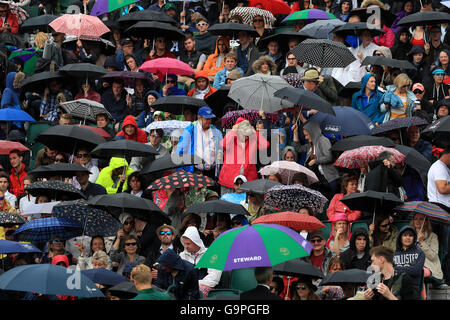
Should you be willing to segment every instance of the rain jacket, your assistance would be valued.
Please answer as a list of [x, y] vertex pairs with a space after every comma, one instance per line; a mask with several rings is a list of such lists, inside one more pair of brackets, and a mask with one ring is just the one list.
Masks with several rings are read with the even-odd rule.
[[419, 243], [419, 248], [424, 252], [425, 256], [425, 261], [424, 266], [431, 271], [433, 277], [439, 279], [443, 279], [443, 274], [440, 260], [439, 255], [439, 243], [438, 236], [433, 232], [429, 233], [424, 229], [424, 238], [422, 242], [423, 243]]
[[144, 110], [140, 113], [138, 117], [137, 122], [139, 128], [146, 128], [153, 120], [153, 114], [150, 110], [150, 106], [148, 104], [148, 97], [151, 93], [153, 95], [157, 98], [156, 99], [160, 98], [160, 97], [159, 93], [154, 90], [150, 90], [145, 93], [144, 100]]
[[[354, 231], [350, 239], [350, 247], [346, 251], [342, 252], [341, 257], [340, 255], [340, 260], [343, 265], [343, 269], [348, 270], [346, 269], [351, 269], [355, 268], [363, 270], [367, 270], [368, 266], [371, 265], [371, 257], [369, 253], [370, 245], [369, 236], [367, 232], [364, 228], [359, 228]], [[355, 241], [357, 236], [364, 235], [366, 239], [366, 245], [364, 255], [360, 258], [357, 257], [357, 253]]]
[[[396, 250], [394, 254], [394, 261], [393, 265], [395, 270], [400, 272], [404, 272], [411, 276], [416, 287], [420, 290], [422, 289], [420, 286], [422, 281], [424, 264], [425, 262], [425, 255], [424, 253], [417, 244], [417, 234], [414, 228], [410, 226], [404, 226], [400, 231], [397, 238], [396, 245]], [[413, 231], [414, 237], [413, 244], [404, 251], [402, 247], [401, 240], [402, 234], [407, 230]]]
[[[9, 24], [11, 28], [9, 32], [13, 34], [17, 34], [19, 30], [19, 27], [18, 20], [17, 16], [12, 13], [9, 8], [9, 10], [5, 18], [4, 24]], [[3, 32], [5, 32], [4, 30]]]
[[[126, 160], [122, 158], [112, 157], [109, 166], [102, 169], [96, 182], [98, 184], [102, 185], [106, 190], [108, 194], [113, 194], [118, 192], [119, 185], [121, 184], [119, 179], [115, 184], [112, 178], [112, 170], [125, 166], [126, 170], [125, 174], [127, 178], [134, 171], [128, 167], [128, 164]], [[120, 192], [125, 192], [127, 188], [126, 180], [123, 184], [122, 191]]]
[[374, 123], [382, 124], [384, 119], [385, 115], [380, 109], [380, 105], [383, 94], [377, 89], [373, 92], [372, 92], [368, 103], [363, 103], [368, 99], [365, 95], [365, 88], [368, 81], [371, 76], [375, 76], [372, 74], [366, 74], [361, 80], [361, 90], [355, 93], [352, 98], [351, 107], [360, 111], [366, 114], [372, 121]]
[[[209, 79], [210, 78], [206, 78], [208, 83], [207, 88], [208, 88], [208, 92], [204, 94], [204, 99], [214, 93], [214, 92], [218, 90], [212, 86], [211, 85]], [[202, 77], [207, 77], [207, 73], [204, 71], [200, 71], [195, 75], [195, 79]], [[194, 97], [195, 94], [197, 89], [196, 86], [194, 88], [190, 90], [187, 94], [187, 96]]]
[[[186, 230], [182, 236], [189, 239], [201, 248], [197, 253], [193, 254], [185, 250], [179, 254], [182, 259], [196, 265], [206, 251], [207, 250], [202, 240], [196, 227], [190, 226]], [[204, 285], [213, 288], [218, 284], [221, 278], [222, 272], [216, 269], [196, 268], [197, 273], [199, 281], [199, 285]]]
[[[225, 85], [227, 77], [227, 71], [225, 67], [223, 69], [219, 70], [215, 76], [213, 86], [215, 89], [219, 89]], [[244, 74], [243, 70], [239, 67], [235, 67], [233, 70], [237, 69], [238, 70], [241, 72], [242, 76], [244, 76]]]
[[[144, 144], [148, 142], [147, 134], [143, 130], [138, 128], [136, 121], [132, 115], [129, 115], [125, 117], [125, 118], [122, 125], [122, 131], [121, 131], [116, 135], [118, 136], [120, 135], [125, 137], [126, 140], [129, 140], [144, 143]], [[136, 128], [135, 129], [135, 133], [131, 136], [127, 135], [123, 129], [126, 125], [131, 125]]]
[[216, 66], [217, 61], [219, 56], [219, 52], [217, 44], [219, 40], [224, 40], [226, 43], [226, 47], [229, 48], [230, 42], [229, 38], [225, 36], [219, 36], [216, 41], [216, 47], [214, 53], [208, 56], [208, 57], [203, 68], [203, 70], [208, 72], [208, 76], [213, 77], [217, 74], [218, 71], [223, 69], [225, 66], [225, 59], [223, 59], [220, 66]]
[[334, 196], [331, 200], [328, 208], [327, 209], [327, 215], [330, 220], [332, 220], [336, 213], [343, 213], [347, 215], [348, 222], [352, 222], [358, 220], [361, 216], [361, 211], [357, 210], [350, 210], [343, 202], [339, 201], [345, 196], [344, 193], [339, 193], [334, 195]]
[[7, 74], [6, 79], [6, 87], [3, 92], [1, 102], [1, 108], [10, 108], [18, 106], [19, 106], [20, 109], [20, 102], [19, 98], [20, 92], [20, 84], [18, 87], [17, 83], [18, 84], [16, 80], [16, 75], [20, 74], [15, 72], [11, 72]]
[[162, 289], [166, 290], [173, 285], [174, 287], [174, 295], [177, 300], [196, 300], [200, 298], [199, 283], [196, 271], [193, 264], [184, 260], [171, 249], [167, 249], [157, 260], [158, 264], [170, 267], [176, 270], [178, 272], [175, 276], [159, 267], [156, 281], [156, 285]]
[[384, 46], [389, 48], [393, 47], [395, 40], [395, 35], [392, 30], [388, 27], [384, 25], [383, 24], [382, 29], [384, 32], [385, 30], [385, 34], [378, 36], [373, 38], [373, 42], [378, 45], [380, 46]]
[[[391, 120], [391, 108], [399, 108], [403, 109], [403, 104], [399, 96], [397, 96], [394, 92], [396, 88], [395, 86], [388, 86], [386, 91], [381, 99], [380, 110], [381, 112], [385, 113], [383, 122], [387, 122], [387, 121]], [[415, 106], [414, 104], [417, 98], [412, 91], [408, 90], [406, 92], [407, 105], [406, 108], [406, 117], [411, 117], [414, 110]], [[389, 108], [386, 106], [386, 102], [390, 104]]]
[[9, 177], [10, 181], [10, 192], [16, 196], [17, 197], [19, 197], [24, 191], [24, 186], [23, 179], [28, 175], [25, 171], [25, 164], [22, 163], [19, 171], [16, 175], [16, 172], [14, 168], [11, 169], [11, 173]]

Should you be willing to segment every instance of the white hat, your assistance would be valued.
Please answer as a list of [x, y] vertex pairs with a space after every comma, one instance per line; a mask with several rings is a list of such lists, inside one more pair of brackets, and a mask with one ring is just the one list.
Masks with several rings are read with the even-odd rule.
[[246, 181], [247, 183], [247, 180], [245, 176], [243, 175], [239, 175], [235, 177], [234, 182], [235, 184], [237, 180], [240, 179], [245, 183]]

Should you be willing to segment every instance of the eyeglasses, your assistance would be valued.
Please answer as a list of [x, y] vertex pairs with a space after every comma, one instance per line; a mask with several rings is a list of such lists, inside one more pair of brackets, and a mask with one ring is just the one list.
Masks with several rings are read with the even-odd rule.
[[136, 246], [137, 244], [137, 242], [132, 242], [128, 243], [125, 243], [125, 246]]
[[296, 58], [287, 58], [288, 61], [292, 61], [297, 59]]
[[417, 89], [412, 92], [415, 94], [421, 94], [425, 91], [419, 90], [421, 89]]
[[205, 22], [200, 22], [202, 23], [197, 23], [197, 26], [205, 26], [208, 24]]
[[253, 22], [262, 22], [265, 20], [261, 19], [254, 19]]
[[319, 243], [323, 241], [322, 239], [311, 239], [310, 242], [313, 243]]
[[381, 228], [385, 228], [389, 226], [390, 226], [391, 223], [387, 223], [387, 224], [380, 225]]
[[122, 224], [125, 225], [134, 225], [134, 222], [132, 221], [126, 221]]
[[53, 244], [62, 243], [63, 243], [63, 240], [56, 239], [52, 241]]
[[307, 286], [301, 285], [303, 286], [297, 285], [296, 288], [297, 290], [301, 289], [302, 290], [306, 290], [307, 288]]
[[77, 158], [88, 158], [89, 156], [89, 154], [85, 153], [87, 154], [77, 154]]
[[65, 160], [62, 158], [55, 158], [55, 162], [62, 162]]
[[166, 235], [166, 234], [170, 236], [171, 234], [172, 236], [172, 231], [160, 231], [160, 233], [158, 234], [162, 235]]

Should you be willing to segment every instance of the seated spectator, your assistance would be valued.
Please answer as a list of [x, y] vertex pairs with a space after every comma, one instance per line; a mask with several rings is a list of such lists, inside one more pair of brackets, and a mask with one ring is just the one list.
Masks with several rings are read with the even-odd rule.
[[119, 122], [123, 121], [125, 117], [129, 114], [126, 99], [127, 94], [125, 89], [124, 91], [124, 85], [123, 81], [119, 80], [114, 80], [112, 86], [112, 90], [108, 90], [103, 93], [101, 97], [101, 102], [107, 110], [111, 115], [115, 121]]
[[135, 262], [140, 264], [145, 262], [145, 257], [138, 255], [138, 238], [134, 235], [128, 235], [124, 237], [124, 249], [119, 251], [114, 248], [111, 248], [110, 256], [112, 263], [113, 271], [117, 272], [118, 274], [122, 274], [125, 265], [131, 262]]
[[366, 270], [371, 264], [370, 253], [369, 255], [370, 247], [370, 242], [368, 232], [363, 228], [357, 228], [352, 234], [350, 241], [350, 247], [346, 250], [340, 255], [340, 260], [344, 269], [355, 269]]
[[144, 80], [140, 79], [135, 79], [134, 89], [134, 93], [132, 95], [128, 94], [126, 98], [128, 107], [128, 113], [137, 119], [140, 114], [144, 109], [145, 103], [145, 85]]
[[239, 189], [242, 184], [248, 181], [246, 177], [242, 175], [237, 175], [234, 179], [233, 189], [222, 186], [221, 185], [222, 190], [221, 195], [222, 193], [220, 200], [223, 200], [239, 204], [244, 201], [245, 201], [246, 197], [246, 193], [243, 191]]
[[110, 122], [110, 119], [107, 114], [102, 114], [100, 113], [96, 115], [96, 126], [106, 131], [111, 137], [110, 139], [114, 137], [115, 135], [115, 133], [113, 127], [109, 126]]
[[[97, 161], [93, 159], [88, 149], [82, 148], [78, 148], [80, 149], [76, 150], [75, 157], [75, 163], [77, 163], [86, 168], [86, 169], [90, 171], [89, 178], [90, 183], [95, 183], [97, 179], [100, 172], [100, 171], [97, 165]], [[75, 176], [73, 180], [74, 184], [77, 188], [76, 182], [75, 184], [76, 178]]]
[[349, 240], [351, 235], [350, 230], [350, 223], [349, 223], [346, 215], [342, 213], [338, 213], [333, 216], [330, 236], [327, 242], [327, 247], [339, 256], [343, 252], [349, 248], [350, 244]]
[[285, 297], [285, 300], [322, 300], [315, 292], [317, 291], [317, 287], [312, 283], [312, 279], [309, 277], [302, 277], [304, 278], [299, 278], [299, 280], [293, 282], [292, 285], [291, 297]]
[[237, 58], [236, 54], [232, 53], [227, 53], [224, 60], [225, 62], [225, 67], [216, 73], [214, 80], [213, 88], [219, 89], [226, 84], [226, 80], [228, 75], [234, 70], [237, 70], [241, 72], [241, 76], [245, 75], [244, 74], [242, 69], [238, 67], [237, 66]]
[[187, 93], [187, 97], [188, 96], [199, 99], [204, 99], [216, 91], [217, 91], [217, 89], [211, 86], [210, 83], [207, 73], [207, 72], [203, 71], [198, 71], [195, 75], [195, 87]]
[[425, 88], [422, 83], [415, 83], [411, 89], [416, 97], [415, 110], [413, 113], [413, 116], [417, 116], [425, 120], [430, 123], [433, 121], [434, 110], [432, 104], [430, 103], [424, 98], [425, 94]]
[[407, 128], [407, 136], [408, 140], [407, 145], [413, 148], [420, 153], [431, 162], [432, 160], [432, 144], [429, 142], [422, 139], [421, 138], [420, 130], [418, 126], [412, 126]]
[[209, 247], [214, 241], [216, 239], [223, 233], [228, 230], [231, 229], [231, 219], [229, 214], [220, 213], [216, 213], [214, 214], [215, 220], [215, 228], [211, 230], [206, 230], [202, 233], [205, 235], [205, 246]]
[[122, 158], [112, 157], [110, 161], [109, 166], [102, 169], [96, 182], [98, 184], [104, 187], [108, 194], [113, 194], [119, 192], [124, 192], [127, 186], [126, 181], [128, 177], [133, 171], [133, 170], [129, 168], [126, 160]]
[[270, 287], [271, 282], [272, 284], [273, 276], [273, 271], [272, 267], [257, 267], [254, 269], [254, 273], [257, 284], [257, 286], [253, 289], [245, 291], [240, 294], [240, 300], [283, 300], [280, 296], [275, 294], [271, 292]]
[[[327, 285], [322, 286], [318, 286], [316, 293], [322, 300], [340, 300], [344, 299], [344, 292], [342, 286]], [[339, 272], [344, 270], [343, 264], [340, 260], [340, 258], [336, 255], [331, 258], [328, 268], [327, 274]]]
[[317, 230], [308, 234], [307, 239], [313, 246], [309, 256], [300, 259], [301, 260], [312, 264], [318, 268], [326, 275], [328, 271], [330, 262], [333, 257], [337, 255], [326, 246], [326, 240], [321, 230]]
[[392, 250], [395, 251], [396, 247], [396, 243], [398, 232], [397, 228], [393, 225], [390, 217], [386, 217], [379, 214], [375, 218], [375, 222], [369, 225], [369, 231], [370, 247], [373, 248], [377, 246], [383, 246]]
[[208, 20], [204, 17], [200, 17], [196, 22], [196, 26], [199, 31], [199, 33], [194, 36], [194, 38], [196, 45], [196, 50], [205, 54], [205, 55], [209, 55], [213, 53], [215, 49], [216, 44], [217, 36], [213, 35], [208, 31], [209, 25]]
[[138, 127], [142, 129], [147, 127], [153, 120], [153, 114], [156, 110], [151, 106], [159, 97], [160, 99], [160, 94], [154, 90], [150, 90], [145, 93], [144, 98], [143, 110], [142, 110], [137, 119], [137, 121]]
[[165, 83], [160, 92], [160, 96], [182, 95], [186, 95], [186, 91], [177, 87], [178, 77], [174, 74], [167, 74]]
[[344, 197], [351, 194], [359, 192], [357, 188], [358, 188], [358, 181], [356, 177], [352, 176], [344, 178], [341, 184], [341, 193], [334, 195], [327, 210], [327, 215], [330, 220], [334, 220], [333, 219], [336, 214], [342, 213], [346, 215], [349, 222], [357, 221], [361, 216], [361, 211], [357, 210], [351, 210], [343, 203], [340, 200]]
[[229, 51], [230, 41], [228, 37], [224, 36], [219, 36], [216, 41], [216, 45], [215, 52], [207, 57], [203, 70], [207, 72], [210, 81], [214, 81], [216, 76], [217, 72], [225, 67], [225, 56]]
[[152, 275], [151, 270], [147, 265], [141, 264], [132, 269], [130, 279], [134, 284], [137, 290], [138, 290], [138, 294], [130, 300], [173, 300], [166, 292], [162, 292], [152, 288]]
[[148, 142], [148, 140], [146, 132], [141, 129], [138, 128], [136, 121], [132, 115], [129, 115], [125, 117], [125, 118], [122, 125], [122, 131], [118, 132], [116, 136], [124, 136], [126, 140], [136, 141], [137, 142], [144, 143], [144, 144]]
[[72, 255], [68, 252], [66, 251], [65, 246], [65, 241], [63, 240], [59, 237], [52, 237], [48, 243], [48, 252], [43, 252], [40, 258], [36, 258], [36, 263], [44, 264], [48, 264], [51, 263], [53, 258], [59, 255], [65, 255], [67, 259], [67, 267], [71, 264], [72, 260]]
[[81, 89], [79, 93], [75, 96], [74, 100], [82, 99], [86, 99], [94, 101], [101, 103], [101, 95], [94, 90], [95, 87], [89, 82], [87, 81], [81, 84]]
[[11, 12], [11, 8], [9, 3], [8, 3], [2, 2], [4, 3], [0, 3], [0, 17], [3, 22], [2, 26], [0, 28], [0, 32], [8, 32], [12, 34], [17, 34], [19, 30], [19, 28], [18, 19], [16, 15]]
[[110, 270], [112, 269], [110, 257], [106, 253], [104, 238], [101, 236], [93, 236], [91, 239], [89, 254], [86, 253], [84, 246], [82, 242], [78, 243], [78, 248], [80, 252], [77, 263], [76, 268], [78, 270], [83, 270], [99, 268], [104, 268]]
[[260, 56], [252, 65], [252, 69], [254, 74], [258, 73], [268, 75], [277, 75], [277, 67], [275, 63], [270, 57], [266, 56]]

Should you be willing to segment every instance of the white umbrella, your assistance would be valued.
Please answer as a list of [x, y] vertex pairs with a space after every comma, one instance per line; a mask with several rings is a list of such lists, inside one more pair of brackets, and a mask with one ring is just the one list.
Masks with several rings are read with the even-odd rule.
[[284, 161], [275, 161], [271, 164], [264, 167], [260, 169], [259, 174], [266, 176], [278, 173], [280, 174], [283, 180], [283, 184], [290, 184], [290, 182], [295, 173], [304, 173], [307, 177], [309, 185], [319, 181], [315, 173], [309, 169], [295, 162], [291, 161], [287, 161], [283, 160]]
[[21, 214], [21, 215], [26, 216], [33, 216], [37, 215], [39, 216], [42, 214], [51, 214], [54, 206], [60, 203], [60, 201], [56, 201], [52, 202], [37, 204], [31, 204], [26, 207]]
[[155, 121], [148, 125], [144, 130], [148, 133], [152, 130], [159, 129], [163, 129], [164, 131], [164, 135], [169, 137], [171, 133], [177, 129], [183, 129], [190, 125], [192, 123], [188, 121], [170, 120], [166, 120], [168, 121]]

